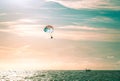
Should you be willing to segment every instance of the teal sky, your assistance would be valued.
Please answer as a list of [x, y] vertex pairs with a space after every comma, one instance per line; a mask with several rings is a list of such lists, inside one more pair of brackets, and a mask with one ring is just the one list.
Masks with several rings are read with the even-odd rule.
[[[26, 69], [32, 65], [32, 69], [83, 69], [87, 68], [96, 69], [110, 69], [115, 70], [120, 69], [120, 13], [120, 1], [118, 0], [62, 0], [0, 0], [0, 56], [0, 70], [9, 69]], [[49, 34], [43, 32], [43, 28], [47, 25], [53, 25], [55, 30], [53, 34], [54, 38], [53, 40], [49, 39]]]

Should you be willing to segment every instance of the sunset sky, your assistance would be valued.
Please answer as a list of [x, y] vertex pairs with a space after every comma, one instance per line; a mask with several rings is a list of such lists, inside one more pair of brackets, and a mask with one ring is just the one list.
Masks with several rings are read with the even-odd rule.
[[[44, 70], [82, 70], [88, 68], [97, 70], [101, 69], [102, 70], [106, 69], [109, 70], [120, 70], [120, 0], [0, 0], [0, 70]], [[52, 33], [54, 38], [50, 39], [49, 33], [45, 33], [43, 30], [46, 25], [52, 25], [54, 28], [54, 32]]]

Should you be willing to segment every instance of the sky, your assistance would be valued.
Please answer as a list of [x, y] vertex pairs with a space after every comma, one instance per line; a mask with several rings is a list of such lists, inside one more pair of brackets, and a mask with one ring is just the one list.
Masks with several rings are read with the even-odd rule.
[[[120, 70], [120, 14], [120, 0], [0, 0], [0, 70], [83, 70], [87, 68], [98, 70]], [[50, 34], [43, 31], [43, 30], [46, 25], [51, 25], [54, 27], [54, 31], [52, 34], [54, 38], [50, 40]]]

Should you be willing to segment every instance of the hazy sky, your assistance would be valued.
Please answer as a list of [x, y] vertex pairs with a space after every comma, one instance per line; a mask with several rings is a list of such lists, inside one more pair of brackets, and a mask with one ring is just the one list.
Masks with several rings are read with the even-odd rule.
[[[0, 70], [9, 70], [13, 69], [17, 70], [28, 69], [55, 69], [59, 70], [73, 69], [77, 70], [78, 69], [83, 69], [87, 68], [94, 69], [114, 69], [112, 70], [120, 69], [120, 4], [120, 0], [0, 0]], [[50, 35], [42, 30], [47, 24], [54, 26], [54, 34], [53, 32], [54, 39], [50, 39]]]

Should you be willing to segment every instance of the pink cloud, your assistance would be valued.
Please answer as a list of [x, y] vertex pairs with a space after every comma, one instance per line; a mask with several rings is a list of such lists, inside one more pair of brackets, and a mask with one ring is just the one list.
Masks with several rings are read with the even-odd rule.
[[64, 27], [59, 27], [57, 28], [55, 33], [54, 36], [59, 39], [59, 38], [63, 39], [76, 40], [82, 40], [97, 41], [112, 41], [110, 42], [115, 41], [119, 41], [120, 34], [119, 33], [117, 34], [113, 34], [119, 32], [118, 30], [106, 28], [97, 28], [85, 26], [66, 26]]
[[[111, 1], [105, 0], [73, 0], [75, 1], [71, 0], [45, 0], [48, 1], [53, 1], [61, 4], [65, 6], [66, 7], [76, 9], [80, 9], [84, 8], [91, 9], [103, 8], [110, 9], [120, 9], [120, 6], [112, 5], [114, 4], [109, 2]], [[101, 6], [101, 5], [105, 5], [106, 6]]]

